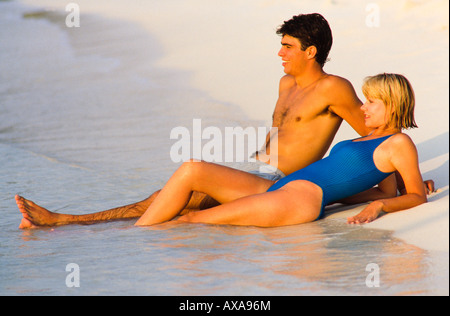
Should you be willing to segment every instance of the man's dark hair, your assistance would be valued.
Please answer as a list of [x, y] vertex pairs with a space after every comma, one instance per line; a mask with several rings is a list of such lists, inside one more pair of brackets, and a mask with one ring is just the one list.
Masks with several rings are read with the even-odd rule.
[[317, 48], [316, 61], [323, 67], [327, 61], [328, 55], [333, 41], [331, 29], [326, 19], [321, 15], [317, 13], [311, 14], [302, 14], [295, 16], [289, 21], [285, 21], [283, 25], [278, 28], [277, 33], [282, 36], [287, 35], [299, 39], [302, 46], [301, 48], [304, 52], [309, 46], [314, 46]]

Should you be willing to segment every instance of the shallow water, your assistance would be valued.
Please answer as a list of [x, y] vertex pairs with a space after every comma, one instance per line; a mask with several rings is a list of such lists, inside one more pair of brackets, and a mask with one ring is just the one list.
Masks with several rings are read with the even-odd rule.
[[[83, 32], [61, 26], [61, 15], [23, 7], [15, 2], [0, 2], [0, 171], [0, 295], [410, 295], [440, 294], [443, 290], [430, 267], [430, 257], [427, 252], [392, 237], [390, 232], [371, 230], [346, 225], [344, 219], [327, 219], [304, 225], [272, 229], [168, 223], [148, 228], [135, 228], [132, 221], [118, 221], [89, 226], [80, 225], [24, 231], [17, 229], [21, 218], [13, 198], [15, 194], [22, 194], [52, 210], [78, 214], [106, 209], [140, 200], [161, 187], [177, 166], [169, 158], [171, 129], [178, 126], [191, 127], [193, 118], [200, 117], [205, 126], [254, 126], [258, 123], [245, 118], [237, 107], [214, 100], [184, 83], [190, 74], [156, 67], [154, 62], [164, 54], [157, 42], [146, 32], [129, 23], [108, 20], [95, 16], [83, 16]], [[66, 266], [74, 262], [80, 269], [80, 287], [68, 287]], [[367, 287], [366, 280], [371, 272], [365, 269], [371, 263], [377, 264], [380, 272], [380, 287]]]

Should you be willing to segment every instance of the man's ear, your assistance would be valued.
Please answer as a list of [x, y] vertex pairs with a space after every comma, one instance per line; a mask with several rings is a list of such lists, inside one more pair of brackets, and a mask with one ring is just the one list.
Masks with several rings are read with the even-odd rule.
[[317, 53], [317, 48], [314, 46], [309, 46], [306, 50], [307, 55], [308, 59], [312, 59], [315, 58], [315, 57]]

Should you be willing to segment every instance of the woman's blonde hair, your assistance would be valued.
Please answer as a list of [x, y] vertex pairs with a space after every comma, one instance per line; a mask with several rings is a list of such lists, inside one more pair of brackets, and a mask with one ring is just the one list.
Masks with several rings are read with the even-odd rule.
[[412, 87], [410, 83], [403, 75], [383, 73], [375, 76], [366, 77], [362, 88], [364, 95], [367, 99], [381, 99], [386, 106], [388, 113], [391, 113], [387, 122], [388, 126], [400, 129], [418, 128], [417, 127], [414, 116], [415, 100], [415, 95]]

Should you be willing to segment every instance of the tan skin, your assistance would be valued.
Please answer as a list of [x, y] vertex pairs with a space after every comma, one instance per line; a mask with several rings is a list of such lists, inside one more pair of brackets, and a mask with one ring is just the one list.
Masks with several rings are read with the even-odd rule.
[[[277, 137], [267, 140], [266, 147], [267, 154], [261, 153], [256, 158], [271, 163], [270, 158], [270, 142], [277, 139], [278, 152], [276, 166], [287, 175], [320, 159], [324, 156], [332, 142], [343, 120], [347, 121], [361, 136], [367, 135], [370, 130], [365, 126], [363, 113], [359, 110], [362, 103], [358, 98], [351, 83], [342, 78], [324, 73], [321, 67], [315, 60], [316, 48], [312, 46], [303, 51], [298, 39], [285, 35], [282, 40], [282, 47], [278, 54], [282, 59], [286, 75], [280, 80], [279, 91], [279, 97], [273, 115], [273, 127], [277, 128]], [[20, 196], [16, 196], [16, 202], [23, 216], [20, 228], [30, 228], [36, 226], [50, 226], [77, 223], [87, 223], [119, 219], [134, 218], [142, 216], [149, 208], [160, 193], [159, 190], [145, 200], [129, 205], [97, 213], [82, 215], [59, 214], [51, 212]], [[243, 183], [245, 188], [235, 188], [239, 193], [235, 195], [231, 194], [227, 199], [219, 199], [211, 197], [206, 190], [194, 190], [190, 196], [189, 202], [184, 205], [184, 210], [181, 214], [187, 213], [193, 210], [203, 210], [243, 196], [255, 194], [255, 192], [247, 189], [246, 181], [234, 183]], [[396, 195], [395, 180], [391, 178], [363, 195], [356, 197], [352, 202], [358, 203], [364, 201], [388, 197]], [[206, 173], [205, 178], [212, 178], [212, 173]], [[227, 170], [231, 172], [242, 173], [235, 170]], [[270, 187], [269, 182], [264, 187]]]

